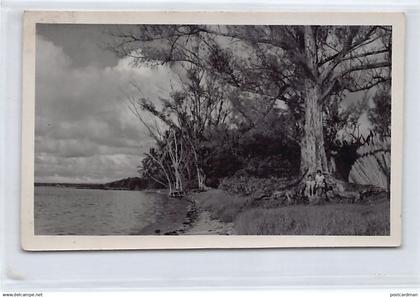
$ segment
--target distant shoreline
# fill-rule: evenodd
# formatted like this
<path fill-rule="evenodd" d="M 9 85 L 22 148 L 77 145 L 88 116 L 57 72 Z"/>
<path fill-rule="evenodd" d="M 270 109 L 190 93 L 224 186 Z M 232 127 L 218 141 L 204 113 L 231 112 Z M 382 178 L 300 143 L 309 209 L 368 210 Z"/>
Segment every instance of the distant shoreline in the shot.
<path fill-rule="evenodd" d="M 124 187 L 118 188 L 120 187 L 109 187 L 102 184 L 66 184 L 46 183 L 35 183 L 34 187 L 49 187 L 66 188 L 81 189 L 102 190 L 111 190 L 132 191 L 141 191 L 148 190 L 150 189 L 133 189 Z"/>
<path fill-rule="evenodd" d="M 34 185 L 36 187 L 42 187 L 40 186 L 49 187 L 75 188 L 80 189 L 87 189 L 110 190 L 138 191 L 149 190 L 153 191 L 157 189 L 153 188 L 149 188 L 145 180 L 139 177 L 130 177 L 123 179 L 114 181 L 106 183 L 78 183 L 56 182 L 57 183 L 51 182 L 35 182 Z"/>
<path fill-rule="evenodd" d="M 37 187 L 62 187 L 81 188 L 103 188 L 106 186 L 103 184 L 91 184 L 85 183 L 87 184 L 73 183 L 34 183 L 34 186 Z"/>

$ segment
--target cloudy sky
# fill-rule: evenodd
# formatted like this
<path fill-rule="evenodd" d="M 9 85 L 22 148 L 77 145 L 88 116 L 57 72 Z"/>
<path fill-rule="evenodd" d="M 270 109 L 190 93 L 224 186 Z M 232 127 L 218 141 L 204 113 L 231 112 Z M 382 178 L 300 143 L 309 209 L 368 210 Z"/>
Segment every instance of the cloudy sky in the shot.
<path fill-rule="evenodd" d="M 129 87 L 130 82 L 134 82 L 142 89 L 143 95 L 148 97 L 165 96 L 170 89 L 170 85 L 174 74 L 163 66 L 154 69 L 133 67 L 128 59 L 119 59 L 111 52 L 104 49 L 109 37 L 105 26 L 89 25 L 38 25 L 36 47 L 36 128 L 35 151 L 35 181 L 40 182 L 104 182 L 137 175 L 136 167 L 140 162 L 142 155 L 150 146 L 152 142 L 137 120 L 128 109 L 126 93 Z"/>

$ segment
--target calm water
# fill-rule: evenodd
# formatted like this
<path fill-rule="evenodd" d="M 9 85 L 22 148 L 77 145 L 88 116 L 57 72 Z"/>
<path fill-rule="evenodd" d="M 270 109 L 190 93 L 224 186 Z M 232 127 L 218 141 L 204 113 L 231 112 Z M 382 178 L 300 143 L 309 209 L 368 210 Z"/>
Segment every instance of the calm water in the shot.
<path fill-rule="evenodd" d="M 40 235 L 122 235 L 139 234 L 142 229 L 148 225 L 154 223 L 162 210 L 161 208 L 163 196 L 159 194 L 136 191 L 100 190 L 67 188 L 53 187 L 35 187 L 35 234 Z"/>

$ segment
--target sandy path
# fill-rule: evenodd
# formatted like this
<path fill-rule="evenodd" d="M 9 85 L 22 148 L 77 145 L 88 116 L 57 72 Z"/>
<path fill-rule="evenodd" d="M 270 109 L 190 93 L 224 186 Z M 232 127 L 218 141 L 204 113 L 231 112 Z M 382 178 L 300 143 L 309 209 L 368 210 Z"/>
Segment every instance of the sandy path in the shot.
<path fill-rule="evenodd" d="M 198 216 L 197 220 L 193 224 L 191 228 L 187 229 L 183 234 L 188 235 L 231 235 L 235 233 L 233 227 L 233 223 L 223 223 L 218 220 L 212 219 L 211 220 L 209 212 L 203 210 Z"/>

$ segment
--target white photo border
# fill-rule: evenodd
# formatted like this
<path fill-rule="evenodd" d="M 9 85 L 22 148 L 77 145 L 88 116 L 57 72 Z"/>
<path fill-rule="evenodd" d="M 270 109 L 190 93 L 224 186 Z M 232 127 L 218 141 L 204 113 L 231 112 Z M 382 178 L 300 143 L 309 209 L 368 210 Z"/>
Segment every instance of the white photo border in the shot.
<path fill-rule="evenodd" d="M 54 11 L 26 11 L 24 15 L 23 38 L 22 140 L 21 187 L 21 245 L 24 250 L 31 251 L 66 250 L 120 250 L 143 249 L 219 249 L 242 248 L 316 247 L 397 247 L 401 245 L 401 214 L 403 162 L 403 119 L 404 73 L 405 18 L 403 13 L 386 12 L 382 13 L 340 12 L 195 12 L 167 12 L 163 11 L 147 12 L 98 12 Z M 139 236 L 135 235 L 123 236 L 47 236 L 34 234 L 34 153 L 35 119 L 35 57 L 36 27 L 37 23 L 60 24 L 227 24 L 245 25 L 249 24 L 300 25 L 391 25 L 393 29 L 392 34 L 392 102 L 391 139 L 391 187 L 390 236 L 332 236 L 318 235 L 314 236 L 252 235 L 199 235 L 155 236 L 151 235 Z"/>

